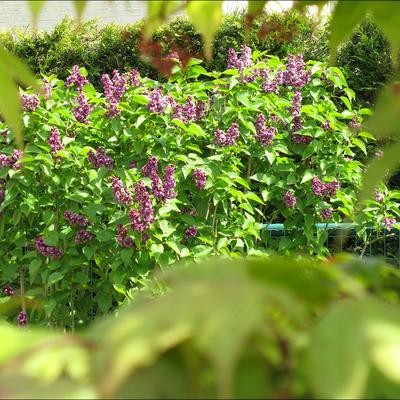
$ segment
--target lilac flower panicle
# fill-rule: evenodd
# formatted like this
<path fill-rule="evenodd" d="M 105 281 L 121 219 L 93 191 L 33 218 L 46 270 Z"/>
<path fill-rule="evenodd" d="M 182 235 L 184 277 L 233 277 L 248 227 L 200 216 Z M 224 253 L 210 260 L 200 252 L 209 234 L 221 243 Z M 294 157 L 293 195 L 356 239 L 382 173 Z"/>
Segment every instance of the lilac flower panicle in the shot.
<path fill-rule="evenodd" d="M 64 148 L 61 141 L 60 134 L 57 128 L 53 127 L 52 129 L 51 127 L 51 134 L 48 140 L 48 142 L 51 148 L 51 152 L 52 154 L 56 154 L 59 150 L 63 150 Z"/>
<path fill-rule="evenodd" d="M 262 79 L 262 86 L 261 86 L 263 91 L 268 94 L 273 93 L 277 94 L 279 93 L 280 85 L 282 84 L 283 80 L 283 71 L 278 71 L 275 76 L 271 81 L 268 77 L 268 73 L 267 69 L 262 69 L 260 73 L 260 75 Z"/>
<path fill-rule="evenodd" d="M 20 169 L 22 164 L 18 164 L 17 161 L 21 158 L 22 154 L 22 151 L 16 149 L 11 156 L 7 156 L 6 154 L 0 154 L 0 167 L 11 167 L 15 169 Z"/>
<path fill-rule="evenodd" d="M 54 246 L 49 246 L 45 244 L 44 240 L 41 236 L 37 236 L 35 239 L 35 247 L 36 251 L 46 257 L 51 257 L 54 259 L 58 259 L 61 257 L 63 253 L 62 249 L 60 249 Z"/>
<path fill-rule="evenodd" d="M 349 128 L 353 130 L 357 130 L 361 129 L 361 124 L 356 116 L 348 123 Z"/>
<path fill-rule="evenodd" d="M 230 127 L 226 132 L 226 133 L 220 129 L 215 130 L 215 143 L 219 145 L 226 146 L 231 146 L 236 144 L 236 140 L 238 139 L 240 135 L 239 126 L 237 123 L 233 123 Z"/>
<path fill-rule="evenodd" d="M 106 106 L 107 110 L 106 117 L 108 118 L 112 118 L 120 114 L 120 109 L 117 107 L 127 89 L 127 83 L 128 77 L 124 74 L 120 75 L 118 70 L 114 70 L 112 78 L 107 74 L 102 74 L 101 80 L 103 87 L 104 93 L 106 100 Z"/>
<path fill-rule="evenodd" d="M 129 164 L 129 169 L 133 169 L 137 168 L 137 164 L 135 160 L 131 160 Z"/>
<path fill-rule="evenodd" d="M 14 295 L 14 291 L 12 287 L 9 285 L 5 285 L 3 289 L 3 293 L 4 295 L 10 297 L 8 296 L 12 296 Z"/>
<path fill-rule="evenodd" d="M 21 311 L 18 315 L 17 320 L 17 322 L 19 326 L 23 326 L 27 325 L 28 321 L 27 317 L 27 313 L 25 311 Z"/>
<path fill-rule="evenodd" d="M 130 72 L 130 82 L 132 86 L 139 86 L 140 84 L 140 76 L 139 72 L 135 69 L 132 69 Z"/>
<path fill-rule="evenodd" d="M 187 240 L 192 237 L 196 237 L 198 234 L 198 230 L 196 226 L 191 226 L 186 230 L 184 235 L 185 239 L 186 240 Z"/>
<path fill-rule="evenodd" d="M 158 158 L 154 156 L 151 156 L 148 161 L 142 168 L 142 172 L 145 177 L 150 178 L 155 174 L 157 173 L 158 162 Z"/>
<path fill-rule="evenodd" d="M 88 117 L 91 113 L 92 109 L 85 96 L 84 93 L 80 93 L 79 96 L 74 98 L 74 101 L 78 104 L 72 110 L 72 112 L 74 116 L 77 121 L 87 125 L 89 124 Z"/>
<path fill-rule="evenodd" d="M 168 101 L 166 97 L 162 95 L 161 89 L 154 89 L 148 96 L 149 101 L 148 106 L 148 110 L 155 113 L 162 114 L 164 113 L 164 111 L 168 104 Z"/>
<path fill-rule="evenodd" d="M 114 162 L 113 158 L 106 155 L 104 148 L 99 147 L 96 151 L 97 152 L 89 151 L 88 155 L 88 159 L 92 164 L 94 169 L 98 169 L 104 166 L 108 168 L 108 170 L 112 170 L 114 166 Z"/>
<path fill-rule="evenodd" d="M 388 218 L 384 218 L 384 225 L 389 231 L 392 228 L 393 224 L 397 223 L 395 218 L 387 217 Z"/>
<path fill-rule="evenodd" d="M 303 144 L 307 145 L 311 143 L 313 139 L 311 136 L 297 134 L 293 133 L 291 136 L 291 139 L 292 143 L 297 144 Z"/>
<path fill-rule="evenodd" d="M 117 236 L 117 240 L 121 247 L 128 248 L 136 247 L 132 238 L 128 236 L 128 230 L 124 225 L 120 224 L 118 224 L 117 229 L 118 234 Z"/>
<path fill-rule="evenodd" d="M 283 75 L 283 81 L 285 85 L 290 86 L 297 88 L 301 88 L 305 86 L 309 82 L 310 78 L 310 74 L 305 70 L 305 65 L 302 54 L 298 54 L 297 56 L 292 55 L 288 55 L 288 60 L 286 66 L 286 70 Z"/>
<path fill-rule="evenodd" d="M 276 135 L 277 131 L 275 127 L 271 127 L 267 129 L 265 125 L 266 121 L 266 120 L 263 114 L 261 114 L 257 117 L 256 126 L 256 139 L 264 146 L 268 146 L 272 141 Z"/>
<path fill-rule="evenodd" d="M 274 122 L 278 123 L 281 122 L 281 118 L 275 114 L 270 114 L 269 118 Z"/>
<path fill-rule="evenodd" d="M 31 112 L 35 111 L 38 107 L 40 103 L 39 98 L 36 94 L 29 95 L 27 94 L 22 94 L 21 97 L 21 101 L 23 110 L 26 111 L 31 111 Z"/>
<path fill-rule="evenodd" d="M 110 179 L 112 184 L 112 189 L 114 198 L 118 204 L 122 204 L 129 205 L 132 203 L 132 199 L 131 195 L 128 190 L 124 187 L 120 179 L 113 175 Z"/>
<path fill-rule="evenodd" d="M 293 193 L 286 191 L 283 197 L 285 203 L 288 208 L 294 208 L 297 202 L 297 200 Z"/>
<path fill-rule="evenodd" d="M 249 67 L 252 65 L 252 61 L 251 57 L 252 53 L 251 49 L 248 46 L 244 45 L 241 48 L 240 54 L 239 58 L 236 52 L 233 48 L 229 48 L 228 50 L 228 54 L 227 69 L 237 69 L 241 72 L 245 68 Z"/>
<path fill-rule="evenodd" d="M 192 174 L 192 178 L 197 188 L 201 190 L 202 189 L 205 187 L 207 179 L 207 174 L 201 169 L 195 169 Z"/>
<path fill-rule="evenodd" d="M 326 208 L 328 209 L 324 209 L 321 213 L 321 218 L 325 220 L 328 220 L 332 218 L 332 209 L 330 208 Z"/>
<path fill-rule="evenodd" d="M 382 203 L 385 197 L 384 196 L 378 189 L 375 189 L 375 201 L 379 203 Z"/>
<path fill-rule="evenodd" d="M 325 187 L 323 183 L 319 178 L 315 177 L 316 178 L 313 178 L 311 182 L 313 193 L 318 196 L 322 196 L 324 193 L 324 189 Z"/>
<path fill-rule="evenodd" d="M 325 130 L 326 131 L 327 131 L 331 129 L 331 125 L 330 125 L 329 121 L 325 121 L 321 126 L 321 128 Z"/>
<path fill-rule="evenodd" d="M 139 210 L 131 209 L 129 212 L 129 216 L 132 230 L 139 232 L 143 232 L 149 228 L 151 223 L 155 221 L 154 215 L 154 211 L 152 205 L 150 197 L 144 184 L 142 181 L 138 181 L 135 186 L 135 190 L 134 197 L 135 202 L 139 203 Z"/>
<path fill-rule="evenodd" d="M 72 68 L 71 73 L 67 78 L 65 82 L 65 87 L 69 87 L 74 84 L 79 92 L 81 93 L 83 89 L 84 85 L 88 84 L 89 82 L 81 73 L 78 65 L 74 65 Z"/>
<path fill-rule="evenodd" d="M 64 216 L 65 218 L 68 222 L 70 226 L 75 227 L 73 226 L 86 227 L 88 224 L 88 219 L 83 215 L 75 213 L 69 210 L 68 210 L 64 212 Z"/>
<path fill-rule="evenodd" d="M 44 96 L 45 100 L 49 100 L 51 98 L 52 92 L 52 87 L 48 80 L 45 78 L 43 79 L 44 89 Z"/>
<path fill-rule="evenodd" d="M 90 232 L 86 230 L 79 230 L 76 234 L 75 239 L 75 243 L 80 244 L 85 243 L 89 241 L 93 238 L 93 234 Z"/>
<path fill-rule="evenodd" d="M 316 178 L 313 178 L 311 182 L 313 193 L 318 196 L 322 196 L 331 197 L 335 196 L 337 192 L 340 187 L 340 184 L 336 179 L 328 183 L 323 183 L 319 178 L 315 177 Z"/>
<path fill-rule="evenodd" d="M 239 59 L 238 59 L 236 51 L 232 48 L 229 48 L 228 50 L 228 54 L 227 69 L 237 69 L 239 66 Z"/>

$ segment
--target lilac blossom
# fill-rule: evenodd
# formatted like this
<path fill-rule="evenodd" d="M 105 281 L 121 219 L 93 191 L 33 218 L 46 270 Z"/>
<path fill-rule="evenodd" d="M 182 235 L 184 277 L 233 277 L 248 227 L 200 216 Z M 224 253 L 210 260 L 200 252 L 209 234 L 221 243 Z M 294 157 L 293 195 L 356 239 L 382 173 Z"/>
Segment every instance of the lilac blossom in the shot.
<path fill-rule="evenodd" d="M 192 178 L 197 188 L 201 190 L 202 189 L 205 187 L 207 178 L 207 175 L 204 170 L 198 168 L 194 170 L 192 174 Z"/>
<path fill-rule="evenodd" d="M 383 194 L 377 189 L 375 189 L 375 201 L 379 203 L 383 202 L 384 198 L 385 198 Z"/>
<path fill-rule="evenodd" d="M 302 135 L 293 133 L 291 136 L 291 139 L 292 143 L 299 144 L 309 144 L 314 139 L 311 137 L 306 135 Z"/>
<path fill-rule="evenodd" d="M 173 190 L 176 186 L 176 181 L 173 175 L 174 175 L 175 171 L 175 168 L 171 166 L 166 166 L 165 171 L 163 182 L 163 196 L 162 200 L 166 200 L 175 198 L 178 194 Z"/>
<path fill-rule="evenodd" d="M 266 120 L 263 114 L 261 114 L 257 117 L 256 124 L 256 139 L 264 146 L 268 146 L 272 141 L 276 135 L 277 131 L 275 127 L 270 127 L 267 129 L 265 125 Z"/>
<path fill-rule="evenodd" d="M 293 193 L 286 191 L 283 197 L 285 203 L 288 208 L 294 208 L 297 202 L 297 200 Z"/>
<path fill-rule="evenodd" d="M 54 246 L 49 246 L 45 244 L 43 237 L 39 236 L 38 235 L 35 239 L 35 248 L 37 252 L 46 257 L 51 257 L 54 259 L 58 259 L 62 256 L 63 252 L 62 249 L 58 248 Z"/>
<path fill-rule="evenodd" d="M 51 153 L 54 154 L 55 154 L 60 150 L 64 149 L 64 147 L 62 144 L 59 131 L 56 127 L 52 127 L 54 128 L 51 128 L 51 134 L 48 140 L 48 142 L 51 148 Z"/>
<path fill-rule="evenodd" d="M 132 199 L 131 195 L 128 190 L 124 187 L 120 179 L 115 176 L 111 176 L 112 189 L 114 198 L 118 204 L 122 204 L 129 205 L 132 203 Z"/>
<path fill-rule="evenodd" d="M 88 219 L 83 215 L 75 213 L 69 210 L 68 210 L 64 212 L 64 216 L 67 221 L 68 221 L 69 225 L 75 227 L 73 226 L 86 227 L 88 224 Z"/>
<path fill-rule="evenodd" d="M 3 289 L 3 293 L 4 295 L 10 297 L 8 296 L 12 296 L 14 295 L 14 291 L 12 287 L 9 285 L 5 285 Z"/>
<path fill-rule="evenodd" d="M 112 157 L 107 156 L 104 149 L 100 147 L 96 150 L 96 154 L 91 149 L 88 154 L 88 159 L 92 164 L 94 169 L 98 169 L 102 167 L 103 166 L 107 167 L 110 170 L 112 170 L 114 165 L 114 161 Z"/>
<path fill-rule="evenodd" d="M 45 78 L 43 79 L 44 87 L 44 96 L 45 100 L 49 100 L 51 98 L 52 92 L 52 87 L 48 80 Z"/>
<path fill-rule="evenodd" d="M 92 109 L 85 96 L 84 93 L 80 93 L 78 97 L 74 97 L 74 101 L 76 102 L 76 107 L 72 108 L 72 112 L 74 116 L 77 121 L 87 125 L 89 124 L 88 117 L 90 114 Z"/>
<path fill-rule="evenodd" d="M 321 128 L 325 130 L 326 131 L 327 131 L 331 129 L 331 125 L 330 125 L 329 121 L 325 121 L 321 126 Z"/>
<path fill-rule="evenodd" d="M 231 127 L 226 131 L 226 134 L 223 130 L 219 129 L 218 128 L 215 132 L 215 143 L 222 146 L 231 146 L 237 143 L 236 142 L 236 141 L 240 135 L 239 126 L 237 123 L 232 123 Z"/>
<path fill-rule="evenodd" d="M 129 169 L 133 169 L 137 168 L 137 164 L 135 160 L 131 160 L 128 167 Z"/>
<path fill-rule="evenodd" d="M 143 232 L 149 228 L 151 223 L 155 221 L 154 212 L 150 198 L 150 197 L 144 184 L 141 180 L 136 183 L 134 198 L 135 202 L 139 203 L 139 210 L 131 209 L 129 212 L 129 217 L 131 222 L 131 226 L 132 230 L 139 232 Z"/>
<path fill-rule="evenodd" d="M 300 91 L 296 91 L 293 97 L 292 104 L 292 108 L 291 106 L 290 111 L 293 116 L 292 125 L 292 130 L 291 128 L 292 133 L 297 132 L 301 129 L 302 125 L 301 120 L 301 108 L 302 96 Z"/>
<path fill-rule="evenodd" d="M 392 228 L 393 224 L 397 223 L 395 218 L 387 217 L 388 218 L 384 218 L 384 225 L 389 231 Z"/>
<path fill-rule="evenodd" d="M 142 168 L 142 172 L 145 177 L 150 178 L 155 174 L 157 174 L 158 161 L 157 157 L 153 156 L 151 156 L 148 161 Z"/>
<path fill-rule="evenodd" d="M 359 122 L 357 117 L 355 116 L 348 124 L 349 128 L 353 130 L 359 130 L 361 127 L 361 123 Z"/>
<path fill-rule="evenodd" d="M 328 220 L 332 218 L 332 210 L 331 208 L 328 208 L 324 209 L 321 213 L 321 218 L 325 220 Z"/>
<path fill-rule="evenodd" d="M 305 65 L 302 54 L 298 54 L 297 56 L 292 55 L 288 55 L 288 60 L 286 65 L 286 69 L 283 75 L 283 81 L 285 85 L 290 86 L 297 88 L 301 88 L 309 82 L 310 78 L 310 74 L 305 71 Z"/>
<path fill-rule="evenodd" d="M 20 169 L 20 164 L 17 164 L 17 162 L 20 158 L 22 155 L 22 151 L 16 149 L 11 156 L 7 156 L 6 154 L 0 154 L 0 167 L 12 167 L 15 169 Z"/>
<path fill-rule="evenodd" d="M 35 111 L 38 107 L 40 103 L 39 98 L 36 94 L 29 95 L 27 94 L 22 94 L 21 97 L 21 101 L 23 110 L 26 111 Z"/>
<path fill-rule="evenodd" d="M 25 311 L 21 311 L 18 315 L 17 319 L 17 323 L 19 326 L 23 326 L 27 325 L 28 320 L 27 317 L 27 313 Z"/>
<path fill-rule="evenodd" d="M 79 230 L 76 234 L 75 239 L 75 243 L 80 244 L 85 243 L 89 241 L 93 238 L 93 234 L 90 232 L 86 230 Z"/>
<path fill-rule="evenodd" d="M 251 54 L 252 54 L 251 50 L 248 46 L 244 45 L 241 48 L 240 56 L 238 57 L 237 53 L 236 52 L 233 48 L 229 48 L 228 50 L 228 54 L 227 69 L 237 69 L 241 71 L 245 68 L 249 67 L 252 65 Z"/>
<path fill-rule="evenodd" d="M 185 232 L 184 236 L 185 240 L 187 240 L 192 237 L 196 237 L 198 234 L 198 230 L 196 226 L 190 226 Z"/>
<path fill-rule="evenodd" d="M 312 179 L 311 183 L 312 189 L 314 194 L 318 196 L 332 197 L 336 195 L 337 191 L 340 187 L 340 186 L 339 182 L 335 179 L 332 181 L 328 183 L 324 183 L 317 177 L 316 177 Z"/>
<path fill-rule="evenodd" d="M 164 109 L 168 106 L 168 101 L 166 97 L 162 95 L 161 89 L 154 89 L 148 96 L 149 101 L 148 106 L 148 110 L 155 113 L 162 114 L 164 113 Z"/>
<path fill-rule="evenodd" d="M 140 76 L 139 72 L 135 69 L 132 69 L 130 72 L 130 82 L 132 86 L 139 86 L 140 84 Z"/>
<path fill-rule="evenodd" d="M 283 82 L 283 71 L 278 71 L 275 76 L 272 80 L 269 80 L 268 75 L 268 70 L 264 68 L 264 69 L 261 70 L 260 75 L 262 79 L 262 90 L 268 94 L 273 93 L 278 94 L 280 86 Z"/>
<path fill-rule="evenodd" d="M 131 248 L 136 247 L 132 238 L 128 236 L 128 230 L 124 225 L 120 224 L 118 224 L 117 229 L 118 234 L 117 236 L 117 240 L 121 247 L 127 248 Z"/>
<path fill-rule="evenodd" d="M 81 93 L 83 89 L 84 85 L 88 84 L 89 82 L 81 73 L 78 65 L 74 65 L 72 68 L 71 74 L 68 76 L 65 82 L 65 87 L 69 87 L 74 84 L 79 92 Z"/>
<path fill-rule="evenodd" d="M 124 74 L 120 75 L 118 71 L 114 69 L 112 78 L 107 74 L 103 74 L 101 78 L 102 83 L 107 104 L 106 106 L 107 110 L 106 116 L 109 118 L 112 118 L 120 114 L 120 109 L 117 107 L 127 89 L 127 76 Z"/>

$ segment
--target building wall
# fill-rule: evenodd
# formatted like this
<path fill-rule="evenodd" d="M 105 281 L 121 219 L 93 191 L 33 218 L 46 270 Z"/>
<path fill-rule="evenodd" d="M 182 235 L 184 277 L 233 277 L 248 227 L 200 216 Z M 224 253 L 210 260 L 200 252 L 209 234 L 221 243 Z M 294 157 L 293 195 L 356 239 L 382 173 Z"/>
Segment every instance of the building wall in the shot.
<path fill-rule="evenodd" d="M 114 0 L 94 0 L 86 2 L 86 8 L 83 15 L 83 20 L 88 20 L 97 18 L 100 25 L 108 23 L 113 23 L 124 24 L 133 23 L 145 16 L 147 11 L 147 1 L 143 0 L 128 1 Z M 28 6 L 27 1 L 12 1 L 4 0 L 0 2 L 0 31 L 7 30 L 13 28 L 22 28 L 31 29 L 32 17 Z M 50 30 L 56 26 L 65 16 L 76 17 L 73 1 L 57 0 L 47 0 L 38 18 L 38 29 L 43 30 Z M 225 14 L 240 9 L 245 9 L 247 6 L 247 0 L 229 0 L 224 2 L 223 7 Z M 288 1 L 276 0 L 267 2 L 267 9 L 271 11 L 282 11 L 291 7 L 293 1 Z M 329 2 L 324 11 L 330 13 L 332 2 Z"/>

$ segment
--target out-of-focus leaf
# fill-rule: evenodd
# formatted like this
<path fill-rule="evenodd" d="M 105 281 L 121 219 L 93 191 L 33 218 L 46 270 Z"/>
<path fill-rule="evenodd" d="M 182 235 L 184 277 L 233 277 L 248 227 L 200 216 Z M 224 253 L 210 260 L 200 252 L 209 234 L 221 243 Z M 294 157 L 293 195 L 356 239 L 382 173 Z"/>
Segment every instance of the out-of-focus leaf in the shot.
<path fill-rule="evenodd" d="M 358 203 L 357 208 L 361 209 L 362 204 L 364 200 L 371 198 L 375 188 L 385 177 L 388 179 L 400 163 L 399 152 L 400 154 L 400 143 L 396 143 L 386 148 L 382 157 L 377 157 L 373 159 L 364 175 L 362 188 L 358 197 Z"/>
<path fill-rule="evenodd" d="M 182 7 L 183 3 L 181 0 L 156 0 L 154 1 L 147 1 L 147 12 L 145 24 L 143 33 L 145 39 L 149 39 L 152 33 L 161 25 L 168 20 L 168 18 L 180 8 Z"/>
<path fill-rule="evenodd" d="M 73 1 L 77 17 L 77 21 L 78 27 L 80 27 L 83 13 L 86 7 L 86 0 L 75 0 Z"/>
<path fill-rule="evenodd" d="M 14 132 L 18 146 L 22 149 L 23 145 L 21 107 L 20 99 L 16 82 L 17 81 L 22 85 L 31 86 L 37 90 L 41 90 L 40 89 L 34 77 L 27 67 L 16 57 L 0 46 L 0 83 L 1 87 L 0 96 L 0 110 L 7 122 Z"/>
<path fill-rule="evenodd" d="M 397 356 L 400 350 L 400 311 L 395 307 L 376 300 L 366 299 L 345 301 L 338 304 L 330 310 L 317 326 L 312 337 L 308 363 L 308 375 L 314 391 L 316 398 L 363 398 L 367 387 L 369 371 L 373 367 L 377 368 L 389 380 L 400 383 L 400 373 Z"/>
<path fill-rule="evenodd" d="M 377 99 L 374 111 L 374 115 L 365 123 L 366 130 L 372 131 L 376 137 L 400 136 L 400 83 L 395 81 L 390 83 L 384 88 L 380 92 Z"/>
<path fill-rule="evenodd" d="M 32 23 L 33 29 L 33 31 L 36 31 L 37 27 L 37 23 L 38 17 L 45 3 L 45 0 L 34 0 L 36 1 L 29 0 L 28 3 L 29 8 L 32 14 L 33 24 Z"/>
<path fill-rule="evenodd" d="M 214 36 L 222 20 L 222 9 L 223 1 L 219 0 L 210 1 L 202 0 L 200 1 L 192 1 L 188 2 L 186 11 L 192 22 L 204 39 L 204 44 L 205 56 L 209 61 L 212 56 L 212 45 Z"/>
<path fill-rule="evenodd" d="M 361 22 L 367 11 L 369 2 L 359 1 L 338 1 L 333 12 L 330 28 L 331 32 L 330 39 L 331 54 L 332 62 L 336 54 L 338 46 L 352 33 L 353 29 Z M 297 3 L 303 3 L 303 1 L 299 2 Z"/>
<path fill-rule="evenodd" d="M 245 262 L 213 262 L 200 266 L 185 268 L 178 267 L 164 276 L 164 281 L 172 290 L 161 298 L 154 301 L 143 301 L 132 309 L 121 310 L 118 322 L 113 319 L 93 327 L 91 335 L 95 336 L 99 330 L 103 332 L 100 345 L 103 350 L 95 364 L 99 367 L 102 396 L 111 397 L 133 372 L 139 368 L 151 365 L 158 355 L 190 339 L 194 346 L 211 361 L 216 369 L 221 396 L 228 397 L 231 389 L 234 367 L 246 341 L 250 336 L 262 324 L 266 305 L 274 304 L 285 309 L 291 315 L 301 311 L 301 305 L 279 288 L 267 288 L 247 275 Z"/>

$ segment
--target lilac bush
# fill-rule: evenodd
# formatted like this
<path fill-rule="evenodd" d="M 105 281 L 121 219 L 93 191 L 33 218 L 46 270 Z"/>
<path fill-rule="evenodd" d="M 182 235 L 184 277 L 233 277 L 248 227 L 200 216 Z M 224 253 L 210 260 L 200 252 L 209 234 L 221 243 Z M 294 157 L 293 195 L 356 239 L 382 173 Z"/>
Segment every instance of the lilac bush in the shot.
<path fill-rule="evenodd" d="M 87 322 L 95 315 L 104 313 L 134 296 L 137 289 L 153 270 L 165 267 L 179 260 L 183 262 L 218 254 L 225 256 L 261 255 L 278 250 L 286 254 L 301 252 L 323 257 L 328 256 L 327 231 L 316 226 L 351 220 L 369 151 L 373 148 L 373 137 L 358 126 L 369 110 L 352 108 L 354 93 L 347 85 L 340 69 L 317 62 L 305 63 L 300 55 L 292 55 L 285 61 L 252 53 L 244 46 L 238 55 L 232 49 L 227 56 L 227 72 L 208 73 L 198 60 L 191 60 L 187 70 L 177 69 L 168 82 L 162 83 L 138 75 L 137 71 L 113 71 L 111 75 L 103 74 L 103 93 L 96 93 L 85 70 L 75 65 L 65 83 L 53 77 L 46 77 L 43 96 L 29 91 L 20 96 L 25 108 L 24 124 L 27 144 L 22 152 L 16 149 L 11 128 L 1 123 L 2 139 L 0 153 L 0 228 L 4 243 L 0 252 L 3 265 L 0 276 L 3 287 L 19 287 L 20 276 L 24 276 L 26 290 L 30 290 L 45 307 L 33 316 L 44 323 Z M 370 226 L 380 233 L 399 228 L 398 193 L 391 191 L 382 182 L 355 221 L 358 235 L 367 243 Z M 288 235 L 273 239 L 263 227 L 276 223 L 283 223 Z"/>

